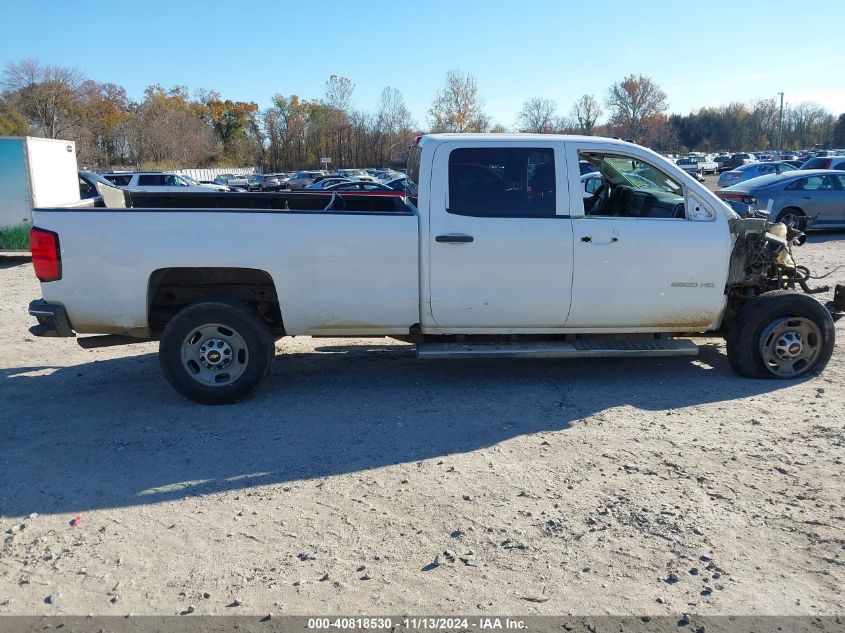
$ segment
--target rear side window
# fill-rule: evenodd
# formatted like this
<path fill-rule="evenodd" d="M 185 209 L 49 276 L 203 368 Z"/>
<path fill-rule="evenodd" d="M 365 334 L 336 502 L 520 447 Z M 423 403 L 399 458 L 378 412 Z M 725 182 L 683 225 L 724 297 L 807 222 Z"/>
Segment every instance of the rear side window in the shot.
<path fill-rule="evenodd" d="M 165 176 L 159 174 L 157 175 L 139 175 L 138 182 L 139 186 L 165 186 L 166 184 Z"/>
<path fill-rule="evenodd" d="M 128 186 L 131 180 L 132 176 L 131 174 L 129 175 L 105 175 L 104 178 L 112 183 L 117 186 Z"/>
<path fill-rule="evenodd" d="M 787 187 L 787 189 L 792 190 L 816 191 L 823 190 L 830 190 L 836 188 L 833 179 L 828 176 L 821 176 L 815 175 L 796 180 L 796 181 Z"/>
<path fill-rule="evenodd" d="M 556 212 L 555 198 L 556 192 L 554 162 L 554 153 L 552 149 L 517 148 L 466 148 L 453 150 L 449 157 L 449 213 L 482 217 L 553 217 Z"/>

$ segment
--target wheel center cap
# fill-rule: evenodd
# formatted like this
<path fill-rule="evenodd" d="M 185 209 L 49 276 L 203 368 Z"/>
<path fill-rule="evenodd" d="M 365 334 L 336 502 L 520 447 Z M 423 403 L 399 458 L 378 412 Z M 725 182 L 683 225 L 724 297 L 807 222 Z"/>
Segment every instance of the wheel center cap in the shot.
<path fill-rule="evenodd" d="M 200 362 L 208 369 L 217 370 L 221 370 L 229 366 L 232 360 L 233 354 L 233 350 L 230 344 L 223 339 L 213 338 L 205 341 L 200 348 Z"/>
<path fill-rule="evenodd" d="M 782 359 L 791 359 L 801 355 L 804 349 L 803 341 L 800 334 L 795 331 L 789 331 L 782 334 L 778 339 L 775 345 L 775 351 L 778 357 Z"/>

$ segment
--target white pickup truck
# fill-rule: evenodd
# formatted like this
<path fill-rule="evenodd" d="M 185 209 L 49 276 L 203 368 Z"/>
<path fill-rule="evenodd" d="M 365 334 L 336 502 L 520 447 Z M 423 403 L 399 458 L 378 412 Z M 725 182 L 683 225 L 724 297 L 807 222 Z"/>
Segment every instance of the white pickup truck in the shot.
<path fill-rule="evenodd" d="M 725 335 L 731 367 L 744 376 L 787 378 L 822 372 L 833 351 L 835 321 L 845 310 L 845 287 L 826 306 L 794 289 L 809 291 L 809 270 L 795 264 L 790 253 L 802 234 L 762 218 L 742 218 L 678 167 L 643 147 L 610 138 L 547 135 L 435 135 L 422 136 L 410 150 L 408 178 L 418 186 L 418 196 L 318 192 L 253 194 L 104 192 L 107 209 L 36 209 L 31 237 L 34 268 L 44 297 L 29 305 L 39 323 L 30 330 L 38 336 L 105 335 L 78 338 L 83 347 L 159 339 L 162 372 L 176 390 L 199 403 L 230 403 L 253 393 L 268 375 L 277 340 L 283 336 L 390 337 L 415 343 L 420 357 L 588 357 L 696 354 L 697 347 L 681 335 Z M 587 160 L 601 172 L 585 195 L 578 162 Z"/>

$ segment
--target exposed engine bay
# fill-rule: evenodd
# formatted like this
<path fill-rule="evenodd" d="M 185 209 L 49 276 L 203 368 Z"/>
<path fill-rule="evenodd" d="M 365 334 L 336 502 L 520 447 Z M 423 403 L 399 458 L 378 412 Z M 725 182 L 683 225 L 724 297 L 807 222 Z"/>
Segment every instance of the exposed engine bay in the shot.
<path fill-rule="evenodd" d="M 828 285 L 812 286 L 813 277 L 808 267 L 796 263 L 793 253 L 793 247 L 802 246 L 806 241 L 806 235 L 799 230 L 780 223 L 772 223 L 766 218 L 743 218 L 735 217 L 730 220 L 731 231 L 736 237 L 731 259 L 726 292 L 728 296 L 728 313 L 725 320 L 731 321 L 733 316 L 747 301 L 767 292 L 775 290 L 795 290 L 799 288 L 804 292 L 813 295 L 827 292 L 831 289 Z M 835 321 L 841 317 L 845 308 L 845 288 L 837 286 L 834 301 L 827 306 Z"/>

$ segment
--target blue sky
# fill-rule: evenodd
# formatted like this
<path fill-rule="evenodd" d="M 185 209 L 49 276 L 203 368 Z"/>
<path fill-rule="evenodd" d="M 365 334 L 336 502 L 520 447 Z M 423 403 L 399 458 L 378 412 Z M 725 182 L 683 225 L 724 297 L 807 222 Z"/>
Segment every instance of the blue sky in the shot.
<path fill-rule="evenodd" d="M 0 64 L 29 56 L 44 63 L 76 66 L 94 80 L 119 83 L 137 100 L 149 83 L 216 89 L 227 98 L 254 101 L 267 108 L 274 92 L 318 99 L 330 74 L 346 75 L 357 85 L 352 99 L 357 108 L 374 110 L 383 86 L 398 87 L 419 123 L 449 68 L 474 73 L 492 121 L 513 127 L 522 101 L 533 96 L 553 98 L 563 114 L 585 92 L 603 99 L 610 84 L 633 72 L 651 76 L 667 93 L 671 111 L 685 113 L 700 107 L 773 96 L 784 90 L 787 102 L 814 100 L 837 114 L 845 111 L 845 2 L 826 2 L 814 5 L 776 0 L 740 0 L 699 3 L 686 0 L 513 1 L 429 0 L 422 2 L 342 2 L 338 0 L 237 2 L 144 0 L 137 3 L 89 0 L 83 4 L 61 1 L 4 2 L 4 27 L 0 47 Z"/>

